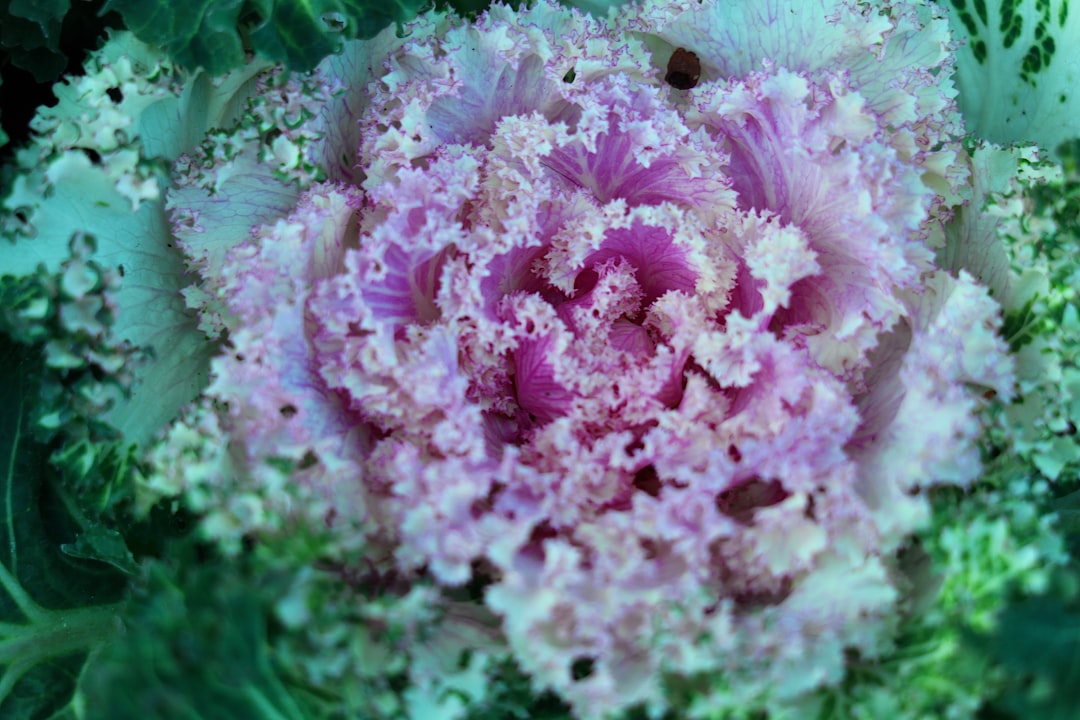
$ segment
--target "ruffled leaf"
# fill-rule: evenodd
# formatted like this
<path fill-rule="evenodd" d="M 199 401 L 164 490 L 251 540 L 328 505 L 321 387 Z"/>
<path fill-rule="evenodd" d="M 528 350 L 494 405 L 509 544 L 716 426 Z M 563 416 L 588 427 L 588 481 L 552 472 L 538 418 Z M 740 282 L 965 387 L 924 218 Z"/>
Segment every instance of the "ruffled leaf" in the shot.
<path fill-rule="evenodd" d="M 261 67 L 254 64 L 213 86 L 205 76 L 179 76 L 152 51 L 127 34 L 117 36 L 90 61 L 87 75 L 57 86 L 59 104 L 42 112 L 34 121 L 37 140 L 18 154 L 21 172 L 3 205 L 4 241 L 0 243 L 0 259 L 7 274 L 30 275 L 40 263 L 53 273 L 69 255 L 69 241 L 75 232 L 87 233 L 99 241 L 95 258 L 118 275 L 120 286 L 111 297 L 117 308 L 110 330 L 113 337 L 149 351 L 153 359 L 138 368 L 130 398 L 117 402 L 104 418 L 134 442 L 144 442 L 205 385 L 210 347 L 185 308 L 179 292 L 188 283 L 183 260 L 174 244 L 160 194 L 168 181 L 162 167 L 183 150 L 186 137 L 192 144 L 212 127 L 230 124 L 240 101 L 252 89 L 248 82 Z"/>

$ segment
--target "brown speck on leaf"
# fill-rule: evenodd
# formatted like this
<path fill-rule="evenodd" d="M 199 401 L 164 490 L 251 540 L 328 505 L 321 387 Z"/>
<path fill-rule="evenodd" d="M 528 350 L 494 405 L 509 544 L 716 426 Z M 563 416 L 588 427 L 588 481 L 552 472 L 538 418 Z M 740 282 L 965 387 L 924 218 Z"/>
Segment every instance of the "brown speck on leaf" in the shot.
<path fill-rule="evenodd" d="M 668 63 L 665 81 L 674 88 L 682 90 L 687 90 L 696 86 L 701 75 L 701 64 L 697 55 L 682 48 L 677 48 L 671 57 Z"/>

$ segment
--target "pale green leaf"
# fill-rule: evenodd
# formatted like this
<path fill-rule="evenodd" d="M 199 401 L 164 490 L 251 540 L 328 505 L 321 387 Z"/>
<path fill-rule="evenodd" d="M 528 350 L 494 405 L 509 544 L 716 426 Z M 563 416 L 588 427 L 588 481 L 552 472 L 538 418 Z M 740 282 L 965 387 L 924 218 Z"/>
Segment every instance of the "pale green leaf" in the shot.
<path fill-rule="evenodd" d="M 957 51 L 957 82 L 960 106 L 969 130 L 982 138 L 996 143 L 1035 142 L 1049 149 L 1080 133 L 1080 55 L 1080 6 L 1069 0 L 938 0 L 940 5 L 947 9 L 953 31 L 966 44 Z"/>

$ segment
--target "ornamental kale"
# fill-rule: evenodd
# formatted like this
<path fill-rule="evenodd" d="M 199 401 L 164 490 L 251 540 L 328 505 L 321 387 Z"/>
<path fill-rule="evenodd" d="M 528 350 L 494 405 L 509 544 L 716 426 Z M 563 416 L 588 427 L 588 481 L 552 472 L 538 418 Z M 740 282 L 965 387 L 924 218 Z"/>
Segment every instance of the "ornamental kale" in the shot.
<path fill-rule="evenodd" d="M 201 281 L 187 296 L 208 332 L 228 336 L 202 398 L 155 448 L 149 500 L 181 492 L 221 541 L 285 532 L 298 515 L 381 549 L 397 571 L 450 588 L 479 581 L 515 656 L 538 688 L 552 688 L 586 718 L 640 704 L 664 712 L 663 678 L 709 675 L 733 688 L 723 703 L 781 708 L 843 676 L 846 652 L 876 658 L 888 649 L 899 596 L 893 554 L 931 518 L 927 490 L 939 483 L 967 485 L 979 476 L 977 412 L 986 389 L 1009 399 L 1014 381 L 997 307 L 967 272 L 952 276 L 933 266 L 933 245 L 944 243 L 949 198 L 963 182 L 958 117 L 942 73 L 949 59 L 947 23 L 924 8 L 892 7 L 891 16 L 845 7 L 776 6 L 806 35 L 800 38 L 749 5 L 658 3 L 598 21 L 542 3 L 518 13 L 496 5 L 474 24 L 431 16 L 413 23 L 405 40 L 388 34 L 332 60 L 307 79 L 266 76 L 246 120 L 179 160 L 170 205 L 174 233 Z M 702 66 L 699 87 L 685 91 L 662 84 L 662 70 L 677 46 L 697 54 Z M 234 208 L 273 197 L 272 217 L 252 224 Z M 262 135 L 267 117 L 282 117 L 280 134 Z M 354 124 L 357 142 L 323 128 Z"/>
<path fill-rule="evenodd" d="M 1052 482 L 1075 477 L 1077 413 L 1075 267 L 1068 256 L 1069 186 L 1035 147 L 998 147 L 987 140 L 1059 140 L 1038 123 L 1005 137 L 970 86 L 972 67 L 1005 62 L 1028 35 L 990 36 L 986 9 L 896 0 L 650 0 L 613 6 L 604 19 L 540 0 L 514 8 L 497 3 L 473 19 L 437 10 L 377 33 L 350 29 L 322 44 L 284 42 L 280 11 L 289 4 L 201 3 L 198 43 L 175 17 L 164 43 L 179 63 L 118 32 L 38 116 L 3 216 L 4 333 L 48 375 L 38 461 L 55 470 L 58 494 L 91 511 L 64 552 L 133 577 L 124 604 L 97 610 L 73 712 L 96 704 L 118 717 L 209 712 L 270 717 L 452 718 L 552 710 L 575 717 L 972 717 L 983 699 L 1007 688 L 1006 666 L 967 640 L 996 632 L 1010 594 L 1041 595 L 1069 557 L 1048 505 Z M 1019 81 L 1039 98 L 1070 77 L 1051 50 L 1023 66 Z M 163 516 L 197 518 L 194 536 L 154 546 L 140 534 Z M 0 580 L 30 622 L 37 613 L 11 564 Z M 137 34 L 164 18 L 115 1 Z M 1062 2 L 1040 36 L 1061 38 L 1073 29 Z M 139 667 L 138 692 L 117 692 L 128 667 Z M 187 654 L 162 656 L 140 628 Z M 307 20 L 352 4 L 304 5 Z M 120 623 L 129 633 L 105 643 L 101 623 Z M 213 668 L 236 666 L 235 684 L 218 684 Z M 24 667 L 14 659 L 3 679 L 13 685 Z"/>

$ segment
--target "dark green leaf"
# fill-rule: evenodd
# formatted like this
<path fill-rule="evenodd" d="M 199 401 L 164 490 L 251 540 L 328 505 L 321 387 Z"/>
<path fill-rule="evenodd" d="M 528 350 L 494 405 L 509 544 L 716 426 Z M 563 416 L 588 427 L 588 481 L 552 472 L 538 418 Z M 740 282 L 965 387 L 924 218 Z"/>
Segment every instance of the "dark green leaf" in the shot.
<path fill-rule="evenodd" d="M 0 147 L 2 147 L 8 143 L 10 139 L 8 135 L 4 130 L 2 126 L 0 126 Z M 0 183 L 0 196 L 6 195 L 6 188 L 4 183 Z M 0 75 L 0 86 L 2 86 L 2 80 L 4 79 Z"/>
<path fill-rule="evenodd" d="M 1050 509 L 1058 516 L 1058 527 L 1067 534 L 1075 534 L 1080 533 L 1080 489 L 1054 499 L 1050 503 Z"/>
<path fill-rule="evenodd" d="M 339 49 L 342 41 L 346 39 L 372 37 L 393 23 L 400 23 L 415 17 L 427 0 L 252 0 L 251 5 L 261 20 L 250 32 L 255 51 L 272 60 L 284 63 L 287 67 L 303 71 L 313 69 L 323 58 Z"/>
<path fill-rule="evenodd" d="M 123 537 L 115 530 L 96 524 L 78 535 L 76 542 L 62 545 L 61 550 L 70 556 L 104 562 L 131 576 L 138 572 L 138 567 Z"/>
<path fill-rule="evenodd" d="M 41 27 L 43 33 L 54 42 L 58 41 L 59 30 L 63 19 L 70 9 L 70 0 L 11 0 L 9 11 L 11 15 L 27 19 L 36 23 Z"/>
<path fill-rule="evenodd" d="M 68 62 L 60 47 L 61 32 L 64 19 L 70 8 L 70 0 L 0 0 L 0 16 L 4 17 L 0 31 L 0 46 L 9 53 L 13 64 L 31 72 L 37 81 L 42 82 L 53 80 L 62 72 Z"/>
<path fill-rule="evenodd" d="M 5 17 L 3 25 L 0 29 L 0 46 L 4 47 L 10 57 L 12 64 L 31 73 L 37 82 L 47 82 L 57 78 L 63 71 L 67 64 L 66 59 L 57 47 L 52 45 L 37 23 L 17 17 Z"/>
<path fill-rule="evenodd" d="M 110 0 L 106 8 L 120 13 L 128 27 L 144 42 L 165 47 L 174 60 L 189 68 L 202 67 L 212 74 L 220 74 L 243 64 L 245 50 L 251 50 L 273 61 L 285 64 L 288 68 L 303 71 L 311 70 L 326 56 L 337 51 L 345 39 L 372 37 L 390 25 L 410 20 L 423 8 L 432 4 L 427 0 L 195 0 L 178 4 L 170 0 Z"/>
<path fill-rule="evenodd" d="M 49 481 L 48 448 L 34 438 L 31 425 L 40 393 L 39 385 L 43 374 L 40 357 L 33 351 L 10 341 L 6 336 L 0 336 L 0 371 L 8 382 L 0 383 L 0 489 L 0 561 L 31 595 L 44 604 L 58 606 L 83 604 L 94 596 L 102 584 L 115 586 L 93 570 L 85 583 L 72 582 L 84 568 L 75 565 L 59 552 L 60 543 L 74 538 L 74 526 L 66 512 L 64 498 L 56 493 Z M 0 609 L 10 610 L 11 600 L 2 599 Z"/>
<path fill-rule="evenodd" d="M 70 699 L 78 671 L 88 651 L 111 636 L 117 607 L 104 604 L 117 600 L 125 583 L 114 568 L 69 557 L 60 552 L 59 545 L 75 538 L 67 499 L 58 493 L 46 461 L 50 449 L 33 438 L 29 427 L 44 374 L 39 353 L 0 334 L 0 373 L 6 380 L 0 384 L 0 717 L 18 720 L 43 717 L 62 708 Z"/>
<path fill-rule="evenodd" d="M 94 441 L 87 439 L 66 442 L 50 456 L 50 462 L 59 472 L 63 485 L 77 501 L 82 512 L 94 520 L 101 518 L 115 519 L 130 508 L 133 496 L 133 476 L 138 472 L 139 454 L 137 446 L 121 441 Z"/>
<path fill-rule="evenodd" d="M 492 686 L 483 702 L 473 705 L 464 716 L 464 720 L 572 720 L 573 714 L 569 707 L 550 691 L 538 695 L 533 691 L 529 678 L 512 659 L 505 659 L 498 662 L 492 669 Z"/>
<path fill-rule="evenodd" d="M 451 9 L 460 16 L 473 19 L 492 5 L 491 0 L 437 0 L 436 4 L 436 8 L 442 10 Z M 527 0 L 503 0 L 504 4 L 508 5 L 516 10 Z"/>
<path fill-rule="evenodd" d="M 233 718 L 253 720 L 315 720 L 320 716 L 283 678 L 275 664 L 269 637 L 273 604 L 286 590 L 285 578 L 272 573 L 254 572 L 244 559 L 222 558 L 188 540 L 175 545 L 173 558 L 148 563 L 124 616 L 129 631 L 118 641 L 107 646 L 88 667 L 80 686 L 90 720 L 213 720 Z"/>
<path fill-rule="evenodd" d="M 242 64 L 244 60 L 244 48 L 237 28 L 244 0 L 191 0 L 187 2 L 172 2 L 168 0 L 111 0 L 106 7 L 119 12 L 130 30 L 143 41 L 153 45 L 164 46 L 175 61 L 191 69 L 202 67 L 212 74 L 221 74 Z"/>
<path fill-rule="evenodd" d="M 1080 705 L 1080 611 L 1053 597 L 1037 597 L 1018 602 L 1008 607 L 1002 615 L 997 632 L 991 637 L 968 636 L 969 642 L 988 653 L 1004 666 L 1010 680 L 1010 687 L 993 706 L 1000 711 L 1018 718 L 1038 718 L 1042 720 L 1073 720 Z"/>

